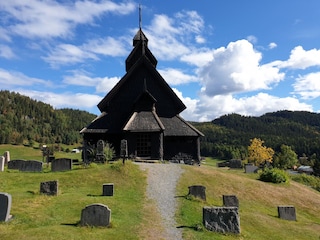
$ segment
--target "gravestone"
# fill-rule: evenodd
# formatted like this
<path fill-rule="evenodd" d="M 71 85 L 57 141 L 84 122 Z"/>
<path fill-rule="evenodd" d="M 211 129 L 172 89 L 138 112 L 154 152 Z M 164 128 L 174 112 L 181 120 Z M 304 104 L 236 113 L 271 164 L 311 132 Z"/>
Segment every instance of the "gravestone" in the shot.
<path fill-rule="evenodd" d="M 0 156 L 0 172 L 3 172 L 4 171 L 5 159 L 3 156 Z"/>
<path fill-rule="evenodd" d="M 41 194 L 50 195 L 58 195 L 58 181 L 54 180 L 56 181 L 52 181 L 42 182 L 40 184 L 40 192 Z"/>
<path fill-rule="evenodd" d="M 81 215 L 81 219 L 80 224 L 83 226 L 104 226 L 106 227 L 110 225 L 111 215 L 111 211 L 106 205 L 100 204 L 93 204 L 87 206 L 82 210 Z"/>
<path fill-rule="evenodd" d="M 42 162 L 34 160 L 27 160 L 29 161 L 24 161 L 24 163 L 20 166 L 19 170 L 25 172 L 42 172 Z"/>
<path fill-rule="evenodd" d="M 10 162 L 11 158 L 10 160 L 10 153 L 11 152 L 7 151 L 3 153 L 5 154 L 3 155 L 5 159 L 5 164 L 9 164 L 7 163 Z"/>
<path fill-rule="evenodd" d="M 58 171 L 68 171 L 72 169 L 72 160 L 67 158 L 58 158 L 60 159 L 56 159 L 52 160 L 51 165 L 51 171 L 55 172 Z"/>
<path fill-rule="evenodd" d="M 223 205 L 226 207 L 238 207 L 239 209 L 239 202 L 237 196 L 233 195 L 223 195 Z"/>
<path fill-rule="evenodd" d="M 10 194 L 2 192 L 0 192 L 0 222 L 2 221 L 6 222 L 10 220 L 12 216 L 10 214 L 12 199 Z"/>
<path fill-rule="evenodd" d="M 246 164 L 245 167 L 245 173 L 257 173 L 259 169 L 258 167 L 253 165 L 254 164 Z"/>
<path fill-rule="evenodd" d="M 293 206 L 278 206 L 278 217 L 285 220 L 296 221 L 296 214 L 295 207 Z"/>
<path fill-rule="evenodd" d="M 206 201 L 206 187 L 199 185 L 192 185 L 194 186 L 189 186 L 189 191 L 188 195 L 195 196 L 193 197 L 199 198 L 205 201 Z"/>
<path fill-rule="evenodd" d="M 242 161 L 238 159 L 233 159 L 229 161 L 229 167 L 235 169 L 241 169 L 242 167 Z"/>
<path fill-rule="evenodd" d="M 106 183 L 108 184 L 103 184 L 103 196 L 113 196 L 114 190 L 114 184 L 112 183 Z"/>
<path fill-rule="evenodd" d="M 8 162 L 8 169 L 17 169 L 19 170 L 24 163 L 26 161 L 22 160 L 10 160 L 12 161 Z"/>
<path fill-rule="evenodd" d="M 239 234 L 240 232 L 240 218 L 238 214 L 238 208 L 236 207 L 204 207 L 203 210 L 203 223 L 206 229 L 210 231 L 212 231 L 222 233 L 232 233 Z"/>

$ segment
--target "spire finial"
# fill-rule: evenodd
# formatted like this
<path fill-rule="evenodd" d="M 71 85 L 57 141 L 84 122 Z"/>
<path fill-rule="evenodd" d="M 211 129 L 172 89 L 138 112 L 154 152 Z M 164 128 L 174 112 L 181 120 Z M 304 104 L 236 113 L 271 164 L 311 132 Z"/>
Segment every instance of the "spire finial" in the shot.
<path fill-rule="evenodd" d="M 141 14 L 142 16 L 141 11 L 141 4 L 139 4 L 139 29 L 143 28 L 142 27 L 142 17 Z"/>

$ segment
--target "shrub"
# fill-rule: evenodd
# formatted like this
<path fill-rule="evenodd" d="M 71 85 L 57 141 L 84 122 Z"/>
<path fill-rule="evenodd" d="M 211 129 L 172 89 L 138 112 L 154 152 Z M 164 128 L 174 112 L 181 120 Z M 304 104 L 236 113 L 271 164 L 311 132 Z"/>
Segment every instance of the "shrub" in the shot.
<path fill-rule="evenodd" d="M 317 190 L 318 191 L 320 191 L 320 178 L 315 176 L 304 174 L 296 174 L 291 177 L 292 179 L 293 180 L 300 183 L 313 188 Z"/>
<path fill-rule="evenodd" d="M 283 170 L 276 168 L 265 168 L 261 171 L 259 171 L 259 179 L 262 181 L 267 182 L 278 183 L 287 182 L 289 181 L 289 177 L 287 173 Z"/>

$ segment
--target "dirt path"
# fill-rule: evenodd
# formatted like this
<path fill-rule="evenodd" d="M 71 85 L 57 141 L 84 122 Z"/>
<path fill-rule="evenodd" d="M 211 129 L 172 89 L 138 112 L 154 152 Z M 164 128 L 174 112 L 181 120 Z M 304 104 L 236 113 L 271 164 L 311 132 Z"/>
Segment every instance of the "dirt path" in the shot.
<path fill-rule="evenodd" d="M 177 224 L 175 220 L 175 215 L 177 203 L 175 196 L 176 196 L 176 185 L 183 170 L 179 164 L 169 164 L 147 163 L 136 163 L 140 166 L 141 170 L 147 171 L 147 197 L 157 208 L 157 213 L 160 223 L 156 223 L 157 227 L 156 226 L 154 233 L 151 225 L 150 228 L 151 231 L 146 232 L 147 235 L 145 239 L 157 239 L 178 240 L 182 239 L 182 234 L 181 229 L 177 229 Z"/>

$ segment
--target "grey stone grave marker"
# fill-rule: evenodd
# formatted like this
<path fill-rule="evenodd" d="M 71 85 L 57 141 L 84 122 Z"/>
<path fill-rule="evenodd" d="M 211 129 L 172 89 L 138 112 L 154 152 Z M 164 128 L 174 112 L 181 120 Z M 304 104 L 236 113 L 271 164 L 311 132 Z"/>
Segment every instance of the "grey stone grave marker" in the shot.
<path fill-rule="evenodd" d="M 296 214 L 295 207 L 293 206 L 278 206 L 278 217 L 285 220 L 296 221 Z"/>
<path fill-rule="evenodd" d="M 58 195 L 58 181 L 54 180 L 56 181 L 51 181 L 41 182 L 40 185 L 40 192 L 41 194 L 50 195 Z"/>
<path fill-rule="evenodd" d="M 7 151 L 3 153 L 5 154 L 3 155 L 5 159 L 5 164 L 9 164 L 7 163 L 10 162 L 11 158 L 10 160 L 10 153 L 11 152 Z"/>
<path fill-rule="evenodd" d="M 108 184 L 103 184 L 103 194 L 101 195 L 106 196 L 113 196 L 114 192 L 114 184 L 112 183 L 106 183 Z"/>
<path fill-rule="evenodd" d="M 259 169 L 258 167 L 253 165 L 254 164 L 246 164 L 245 167 L 245 173 L 257 173 Z"/>
<path fill-rule="evenodd" d="M 24 161 L 24 163 L 20 166 L 19 170 L 25 172 L 41 172 L 42 170 L 42 165 L 43 163 L 39 161 L 33 160 L 27 160 L 29 161 Z"/>
<path fill-rule="evenodd" d="M 111 217 L 111 211 L 106 205 L 100 204 L 93 204 L 87 206 L 82 210 L 81 215 L 81 219 L 80 224 L 83 226 L 104 226 L 106 227 L 110 225 Z"/>
<path fill-rule="evenodd" d="M 52 160 L 51 165 L 51 171 L 55 172 L 58 171 L 68 171 L 72 169 L 72 159 L 64 158 L 59 158 L 61 159 L 56 159 Z"/>
<path fill-rule="evenodd" d="M 239 209 L 239 202 L 237 196 L 233 195 L 223 195 L 223 205 L 226 207 L 238 207 Z"/>
<path fill-rule="evenodd" d="M 232 233 L 239 234 L 240 232 L 240 218 L 238 214 L 238 208 L 236 207 L 204 207 L 203 210 L 203 223 L 206 229 L 210 231 L 218 232 L 223 233 Z"/>
<path fill-rule="evenodd" d="M 6 222 L 10 220 L 12 216 L 10 214 L 12 199 L 10 194 L 2 192 L 0 192 L 0 221 L 2 221 Z"/>
<path fill-rule="evenodd" d="M 0 172 L 3 172 L 4 170 L 5 158 L 2 156 L 0 156 Z"/>
<path fill-rule="evenodd" d="M 19 170 L 24 163 L 26 161 L 22 160 L 10 160 L 12 161 L 8 162 L 8 169 L 17 169 Z"/>
<path fill-rule="evenodd" d="M 242 167 L 242 161 L 238 159 L 232 159 L 231 161 L 230 159 L 229 166 L 230 168 L 235 169 L 241 169 Z"/>
<path fill-rule="evenodd" d="M 201 199 L 205 201 L 206 201 L 206 187 L 201 185 L 192 185 L 194 186 L 189 186 L 189 191 L 188 195 L 190 195 Z"/>

